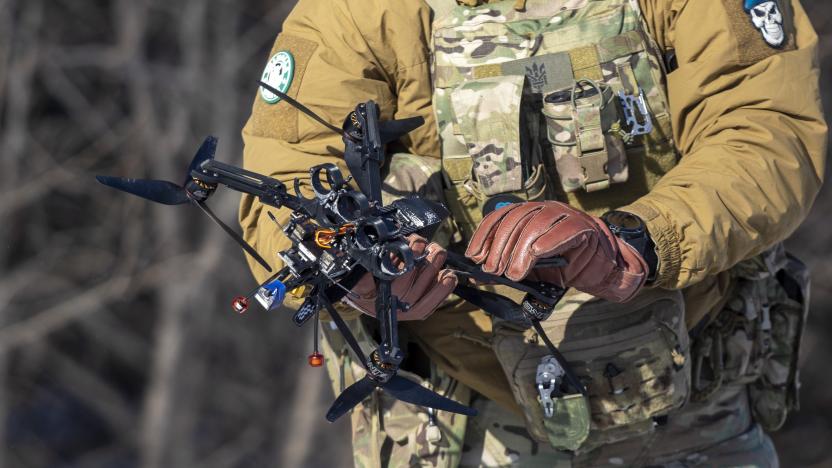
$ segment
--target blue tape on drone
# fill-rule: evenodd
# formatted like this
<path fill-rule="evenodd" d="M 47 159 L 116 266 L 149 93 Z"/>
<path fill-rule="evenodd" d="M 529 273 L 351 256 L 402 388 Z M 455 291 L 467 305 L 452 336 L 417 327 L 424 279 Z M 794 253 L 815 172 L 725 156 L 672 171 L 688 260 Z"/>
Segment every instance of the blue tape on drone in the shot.
<path fill-rule="evenodd" d="M 263 286 L 263 289 L 267 290 L 272 297 L 273 295 L 274 305 L 282 304 L 285 298 L 286 292 L 286 287 L 284 283 L 279 280 L 275 280 Z"/>

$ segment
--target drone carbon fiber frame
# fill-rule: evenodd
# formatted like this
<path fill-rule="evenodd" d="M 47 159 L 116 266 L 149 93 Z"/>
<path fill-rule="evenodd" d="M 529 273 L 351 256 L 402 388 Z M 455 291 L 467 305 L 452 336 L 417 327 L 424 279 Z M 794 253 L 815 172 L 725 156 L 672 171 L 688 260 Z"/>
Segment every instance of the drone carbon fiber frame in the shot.
<path fill-rule="evenodd" d="M 183 183 L 98 176 L 98 181 L 113 188 L 159 203 L 171 205 L 194 204 L 218 224 L 260 264 L 269 272 L 274 271 L 261 255 L 215 215 L 205 203 L 220 185 L 257 197 L 265 205 L 292 210 L 291 221 L 282 229 L 292 242 L 292 247 L 278 254 L 286 265 L 254 291 L 290 291 L 302 286 L 309 286 L 309 294 L 293 318 L 296 324 L 301 325 L 325 309 L 368 374 L 339 395 L 325 416 L 330 421 L 336 420 L 379 388 L 400 400 L 417 405 L 469 415 L 477 412 L 396 374 L 404 356 L 398 342 L 397 319 L 399 313 L 406 313 L 407 307 L 392 292 L 392 280 L 414 268 L 419 259 L 415 258 L 404 237 L 414 233 L 429 238 L 449 213 L 442 205 L 418 198 L 405 198 L 386 206 L 382 206 L 380 168 L 384 158 L 384 145 L 402 136 L 422 124 L 421 118 L 381 122 L 378 107 L 373 101 L 359 104 L 345 120 L 342 131 L 327 123 L 313 112 L 262 81 L 262 86 L 328 128 L 341 134 L 345 145 L 344 158 L 353 177 L 345 179 L 337 166 L 328 164 L 311 167 L 310 178 L 315 198 L 307 199 L 301 194 L 299 180 L 294 181 L 294 194 L 279 180 L 214 160 L 217 140 L 211 137 L 206 138 L 190 165 Z M 376 349 L 367 357 L 333 304 L 347 295 L 356 283 L 369 272 L 375 278 L 377 289 L 376 309 L 381 341 Z M 526 281 L 518 283 L 483 273 L 458 256 L 448 263 L 466 277 L 505 284 L 527 292 L 527 298 L 551 311 L 564 290 Z M 509 305 L 485 295 L 487 310 L 496 315 L 522 316 Z M 570 368 L 549 340 L 545 340 L 565 369 Z M 569 371 L 570 383 L 584 394 L 583 386 Z M 548 260 L 548 266 L 563 265 L 562 259 Z M 352 179 L 359 186 L 357 191 L 350 186 Z M 532 324 L 542 333 L 538 323 L 532 320 Z"/>

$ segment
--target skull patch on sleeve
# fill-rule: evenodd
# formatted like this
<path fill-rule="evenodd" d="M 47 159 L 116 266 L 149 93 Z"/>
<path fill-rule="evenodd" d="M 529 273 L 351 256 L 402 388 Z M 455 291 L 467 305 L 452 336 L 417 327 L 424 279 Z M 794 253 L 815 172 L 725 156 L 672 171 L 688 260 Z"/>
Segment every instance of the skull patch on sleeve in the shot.
<path fill-rule="evenodd" d="M 786 35 L 783 26 L 783 16 L 776 0 L 745 0 L 745 9 L 748 13 L 755 28 L 760 31 L 766 43 L 773 48 L 779 48 L 785 43 Z"/>

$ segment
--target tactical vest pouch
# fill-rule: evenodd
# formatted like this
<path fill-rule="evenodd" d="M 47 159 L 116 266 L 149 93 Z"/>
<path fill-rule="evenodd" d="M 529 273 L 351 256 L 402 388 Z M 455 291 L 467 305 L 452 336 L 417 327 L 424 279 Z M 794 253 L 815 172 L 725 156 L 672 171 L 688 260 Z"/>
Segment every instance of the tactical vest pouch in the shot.
<path fill-rule="evenodd" d="M 469 156 L 444 155 L 442 165 L 449 182 L 444 198 L 463 237 L 469 239 L 482 217 L 482 208 L 489 197 L 496 194 L 507 194 L 524 201 L 535 201 L 547 198 L 547 178 L 544 164 L 522 163 L 520 143 L 521 109 L 523 103 L 525 78 L 522 74 L 507 76 L 488 77 L 465 82 L 448 91 L 450 107 L 446 111 L 453 116 L 453 139 L 463 142 Z"/>
<path fill-rule="evenodd" d="M 473 162 L 473 174 L 483 194 L 488 196 L 500 193 L 519 191 L 523 186 L 523 174 L 520 151 L 520 111 L 524 80 L 524 75 L 486 78 L 465 82 L 451 91 L 451 102 L 458 126 Z"/>
<path fill-rule="evenodd" d="M 693 400 L 706 400 L 723 385 L 748 384 L 750 401 L 754 417 L 767 431 L 778 430 L 784 423 L 788 412 L 798 408 L 799 371 L 798 366 L 799 348 L 808 313 L 809 285 L 808 270 L 802 262 L 783 251 L 782 246 L 778 246 L 762 256 L 739 264 L 734 270 L 735 284 L 730 298 L 711 324 L 698 334 L 693 344 Z"/>
<path fill-rule="evenodd" d="M 562 188 L 567 193 L 583 189 L 590 192 L 606 189 L 613 183 L 625 183 L 628 177 L 627 155 L 622 136 L 617 100 L 610 87 L 583 79 L 571 88 L 547 94 L 543 99 L 543 112 L 546 117 L 548 139 L 553 149 L 555 164 Z"/>
<path fill-rule="evenodd" d="M 577 440 L 581 430 L 579 407 L 565 399 L 561 402 L 564 413 L 551 418 L 544 417 L 536 381 L 537 366 L 543 356 L 548 355 L 547 348 L 532 329 L 524 329 L 507 322 L 495 322 L 493 348 L 506 374 L 515 396 L 523 409 L 529 432 L 537 439 L 562 449 L 588 451 L 598 446 L 646 433 L 652 430 L 654 417 L 666 414 L 684 403 L 688 397 L 690 373 L 688 336 L 684 321 L 684 307 L 681 292 L 654 289 L 645 291 L 628 303 L 618 304 L 597 300 L 583 293 L 568 294 L 543 326 L 548 335 L 564 355 L 588 390 L 589 429 L 586 439 L 577 444 L 566 445 Z"/>

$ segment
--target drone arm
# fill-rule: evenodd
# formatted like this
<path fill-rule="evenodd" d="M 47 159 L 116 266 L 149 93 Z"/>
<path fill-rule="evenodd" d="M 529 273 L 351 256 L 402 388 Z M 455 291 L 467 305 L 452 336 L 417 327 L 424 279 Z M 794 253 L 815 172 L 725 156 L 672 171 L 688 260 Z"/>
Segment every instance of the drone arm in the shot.
<path fill-rule="evenodd" d="M 302 203 L 295 196 L 288 194 L 286 186 L 279 180 L 241 168 L 215 160 L 209 160 L 202 164 L 199 169 L 193 171 L 192 175 L 196 178 L 207 183 L 221 184 L 238 191 L 256 196 L 264 203 L 276 207 L 285 206 L 293 210 L 302 210 Z"/>
<path fill-rule="evenodd" d="M 528 293 L 536 299 L 547 304 L 551 304 L 557 300 L 562 296 L 557 294 L 553 297 L 542 293 L 539 283 L 526 280 L 518 282 L 510 280 L 502 276 L 493 275 L 483 272 L 479 266 L 475 265 L 463 256 L 448 250 L 446 264 L 452 268 L 483 283 L 493 283 L 507 286 L 520 291 Z M 563 266 L 567 263 L 562 257 L 555 257 L 549 260 L 545 266 L 550 267 L 556 267 Z M 551 289 L 556 290 L 563 289 L 553 285 L 549 285 Z"/>

